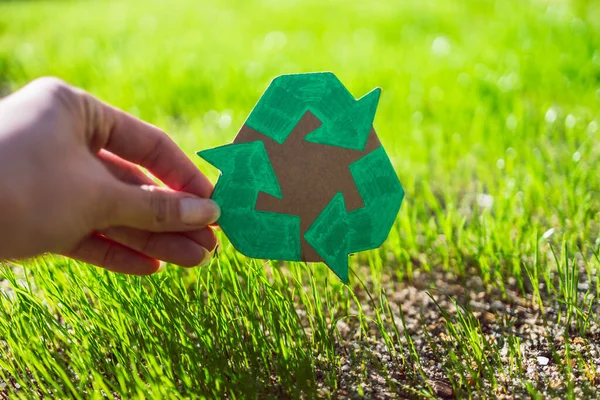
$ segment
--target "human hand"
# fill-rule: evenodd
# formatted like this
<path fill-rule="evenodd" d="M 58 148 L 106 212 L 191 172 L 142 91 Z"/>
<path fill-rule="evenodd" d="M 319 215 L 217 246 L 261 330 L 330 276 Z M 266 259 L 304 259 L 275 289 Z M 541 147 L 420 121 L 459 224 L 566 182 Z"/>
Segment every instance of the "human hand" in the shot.
<path fill-rule="evenodd" d="M 46 252 L 58 253 L 115 271 L 131 274 L 144 275 L 157 272 L 161 260 L 184 266 L 193 266 L 209 262 L 217 241 L 209 225 L 218 219 L 220 210 L 209 198 L 214 187 L 167 135 L 159 129 L 101 102 L 90 95 L 55 78 L 40 78 L 0 101 L 0 259 L 29 257 Z M 144 167 L 169 187 L 158 187 L 138 166 Z"/>

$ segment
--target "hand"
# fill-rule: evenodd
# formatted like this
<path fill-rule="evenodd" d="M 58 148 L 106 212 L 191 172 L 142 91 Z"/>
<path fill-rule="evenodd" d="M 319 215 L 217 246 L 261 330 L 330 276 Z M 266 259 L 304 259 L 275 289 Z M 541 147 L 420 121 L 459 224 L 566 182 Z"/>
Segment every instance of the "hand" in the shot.
<path fill-rule="evenodd" d="M 214 187 L 167 135 L 157 128 L 103 103 L 86 93 L 54 78 L 40 78 L 0 102 L 0 259 L 29 257 L 46 252 L 55 252 L 118 272 L 140 275 L 150 274 L 158 270 L 162 260 L 184 266 L 194 266 L 209 261 L 217 240 L 209 225 L 217 220 L 220 212 L 218 206 L 209 199 Z M 169 187 L 160 187 L 137 166 L 144 167 Z"/>

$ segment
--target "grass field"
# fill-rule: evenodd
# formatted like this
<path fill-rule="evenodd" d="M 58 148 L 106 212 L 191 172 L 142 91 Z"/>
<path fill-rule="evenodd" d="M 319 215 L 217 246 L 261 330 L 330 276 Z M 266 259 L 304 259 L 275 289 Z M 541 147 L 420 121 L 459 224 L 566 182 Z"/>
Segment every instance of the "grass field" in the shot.
<path fill-rule="evenodd" d="M 383 248 L 351 257 L 350 286 L 343 285 L 325 266 L 245 259 L 221 236 L 220 252 L 208 268 L 186 270 L 172 265 L 163 273 L 143 278 L 121 276 L 52 255 L 25 262 L 0 264 L 0 397 L 117 398 L 290 398 L 552 397 L 600 397 L 600 329 L 598 297 L 600 286 L 600 5 L 597 1 L 517 0 L 302 1 L 298 0 L 226 1 L 139 1 L 0 2 L 0 93 L 6 94 L 39 75 L 56 75 L 166 130 L 212 180 L 217 172 L 194 155 L 196 151 L 230 142 L 272 77 L 282 73 L 333 70 L 357 98 L 378 85 L 384 90 L 374 124 L 405 189 L 406 197 L 393 230 Z"/>

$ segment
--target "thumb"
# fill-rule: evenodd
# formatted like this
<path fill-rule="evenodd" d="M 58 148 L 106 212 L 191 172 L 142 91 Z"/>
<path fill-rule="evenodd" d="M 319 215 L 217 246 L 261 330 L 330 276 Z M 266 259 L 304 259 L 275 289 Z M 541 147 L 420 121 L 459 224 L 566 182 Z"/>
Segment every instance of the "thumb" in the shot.
<path fill-rule="evenodd" d="M 213 223 L 220 217 L 220 208 L 213 200 L 197 197 L 187 193 L 174 191 L 164 188 L 148 185 L 136 186 L 118 182 L 115 190 L 111 191 L 113 198 L 110 204 L 114 205 L 107 222 L 111 226 L 125 226 L 155 232 L 174 232 L 193 231 Z"/>

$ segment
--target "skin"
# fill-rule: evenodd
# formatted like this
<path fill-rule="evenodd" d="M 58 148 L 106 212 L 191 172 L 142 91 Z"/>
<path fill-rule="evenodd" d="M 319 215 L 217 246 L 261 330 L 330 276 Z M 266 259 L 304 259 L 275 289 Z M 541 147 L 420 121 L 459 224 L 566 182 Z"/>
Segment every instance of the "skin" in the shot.
<path fill-rule="evenodd" d="M 147 275 L 162 269 L 163 261 L 188 267 L 208 263 L 218 240 L 209 225 L 218 219 L 221 210 L 209 198 L 214 187 L 168 136 L 162 131 L 98 100 L 89 94 L 54 78 L 40 78 L 0 101 L 0 259 L 24 258 L 50 252 L 64 255 L 121 273 Z M 151 177 L 138 168 L 143 167 L 166 185 L 159 187 Z"/>

